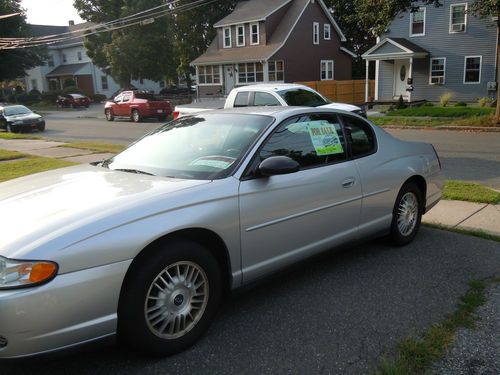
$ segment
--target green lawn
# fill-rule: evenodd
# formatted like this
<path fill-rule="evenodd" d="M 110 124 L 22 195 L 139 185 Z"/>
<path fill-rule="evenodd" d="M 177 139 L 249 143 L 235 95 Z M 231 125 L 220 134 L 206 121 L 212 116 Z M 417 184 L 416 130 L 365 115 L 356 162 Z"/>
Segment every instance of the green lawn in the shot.
<path fill-rule="evenodd" d="M 0 182 L 36 173 L 58 168 L 74 165 L 77 164 L 62 160 L 49 158 L 31 156 L 24 159 L 16 161 L 12 161 L 7 163 L 0 163 Z"/>
<path fill-rule="evenodd" d="M 94 142 L 73 142 L 67 143 L 60 147 L 66 147 L 77 148 L 94 151 L 99 152 L 118 153 L 124 150 L 126 147 L 125 145 Z"/>
<path fill-rule="evenodd" d="M 444 199 L 466 201 L 482 203 L 496 204 L 500 203 L 500 192 L 499 192 L 476 183 L 456 180 L 447 180 L 445 183 L 445 187 L 443 197 Z"/>
<path fill-rule="evenodd" d="M 28 134 L 12 133 L 8 133 L 4 131 L 0 131 L 0 139 L 40 139 L 40 137 L 34 135 Z"/>
<path fill-rule="evenodd" d="M 0 161 L 4 161 L 11 160 L 19 159 L 28 156 L 26 155 L 16 151 L 12 151 L 0 149 Z"/>
<path fill-rule="evenodd" d="M 465 118 L 489 115 L 494 114 L 495 108 L 465 107 L 433 107 L 421 106 L 419 107 L 411 107 L 403 109 L 394 110 L 387 113 L 388 116 L 408 116 L 412 117 L 416 116 L 429 117 L 440 117 L 461 118 Z"/>
<path fill-rule="evenodd" d="M 369 117 L 370 121 L 379 126 L 405 126 L 424 127 L 453 126 L 462 126 L 466 127 L 470 126 L 477 127 L 492 127 L 497 126 L 493 115 L 485 115 L 484 116 L 480 116 L 465 118 L 456 118 L 452 117 L 446 118 L 421 118 L 398 116 L 393 116 Z"/>

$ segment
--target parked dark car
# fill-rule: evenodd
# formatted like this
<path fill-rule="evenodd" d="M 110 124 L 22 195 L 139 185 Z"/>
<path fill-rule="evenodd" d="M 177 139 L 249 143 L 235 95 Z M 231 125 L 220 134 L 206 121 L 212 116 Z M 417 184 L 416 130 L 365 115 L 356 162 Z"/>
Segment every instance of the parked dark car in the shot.
<path fill-rule="evenodd" d="M 66 94 L 68 95 L 59 96 L 57 100 L 56 99 L 56 104 L 60 107 L 68 107 L 72 108 L 79 107 L 84 107 L 88 108 L 91 103 L 91 101 L 89 97 L 79 94 Z"/>
<path fill-rule="evenodd" d="M 42 116 L 33 112 L 28 108 L 22 105 L 8 105 L 6 106 L 0 106 L 0 128 L 4 129 L 8 132 L 14 132 L 14 133 L 31 130 L 45 131 L 45 121 Z"/>

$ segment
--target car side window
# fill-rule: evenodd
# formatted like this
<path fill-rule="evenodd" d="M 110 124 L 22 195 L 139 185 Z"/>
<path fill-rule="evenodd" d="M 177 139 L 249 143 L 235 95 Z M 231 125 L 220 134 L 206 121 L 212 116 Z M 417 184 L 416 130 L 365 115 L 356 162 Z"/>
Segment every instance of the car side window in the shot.
<path fill-rule="evenodd" d="M 254 99 L 254 106 L 281 106 L 281 103 L 272 95 L 268 93 L 262 92 L 255 92 Z"/>
<path fill-rule="evenodd" d="M 363 120 L 352 116 L 344 115 L 342 116 L 347 140 L 350 146 L 353 158 L 357 158 L 369 155 L 376 151 L 376 142 L 373 130 L 369 124 Z"/>
<path fill-rule="evenodd" d="M 237 93 L 234 103 L 234 107 L 246 107 L 248 106 L 248 102 L 249 92 L 244 91 L 242 92 Z"/>
<path fill-rule="evenodd" d="M 319 114 L 317 115 L 305 115 L 288 120 L 278 127 L 273 134 L 266 142 L 262 148 L 258 157 L 259 162 L 271 156 L 276 156 L 280 155 L 287 156 L 298 162 L 302 168 L 316 167 L 338 162 L 345 161 L 347 156 L 344 137 L 341 126 L 336 115 L 328 114 Z"/>
<path fill-rule="evenodd" d="M 123 96 L 123 100 L 121 101 L 125 102 L 129 102 L 130 100 L 131 95 L 129 94 L 127 94 Z"/>
<path fill-rule="evenodd" d="M 119 95 L 114 98 L 115 103 L 116 102 L 121 102 L 121 101 L 123 97 L 123 95 L 121 94 Z"/>

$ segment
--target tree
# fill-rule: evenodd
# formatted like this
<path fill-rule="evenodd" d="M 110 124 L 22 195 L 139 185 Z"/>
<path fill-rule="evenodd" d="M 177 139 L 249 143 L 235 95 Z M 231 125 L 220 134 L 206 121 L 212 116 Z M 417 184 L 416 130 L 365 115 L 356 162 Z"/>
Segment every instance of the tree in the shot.
<path fill-rule="evenodd" d="M 0 81 L 6 80 L 10 80 L 25 76 L 27 70 L 42 64 L 46 57 L 46 53 L 45 49 L 39 48 L 27 48 L 25 49 L 6 49 L 0 50 Z M 0 20 L 0 37 L 8 38 L 19 37 L 23 38 L 31 36 L 31 31 L 29 26 L 26 22 L 26 17 L 20 4 L 21 0 L 0 0 L 0 14 L 22 13 L 19 15 L 6 18 Z"/>

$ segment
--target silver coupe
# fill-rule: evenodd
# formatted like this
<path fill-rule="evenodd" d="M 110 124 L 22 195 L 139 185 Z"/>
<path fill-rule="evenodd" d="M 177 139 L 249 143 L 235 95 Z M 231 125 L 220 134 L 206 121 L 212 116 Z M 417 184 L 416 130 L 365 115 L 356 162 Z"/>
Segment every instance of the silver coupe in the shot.
<path fill-rule="evenodd" d="M 0 358 L 22 357 L 66 348 L 113 335 L 130 346 L 153 355 L 170 355 L 189 347 L 205 332 L 224 294 L 312 255 L 366 238 L 385 234 L 396 246 L 412 242 L 418 231 L 422 215 L 439 201 L 442 195 L 443 180 L 439 158 L 432 145 L 398 140 L 360 116 L 344 111 L 321 108 L 268 107 L 216 111 L 183 118 L 166 124 L 145 136 L 111 159 L 92 165 L 81 165 L 28 176 L 0 184 Z"/>

